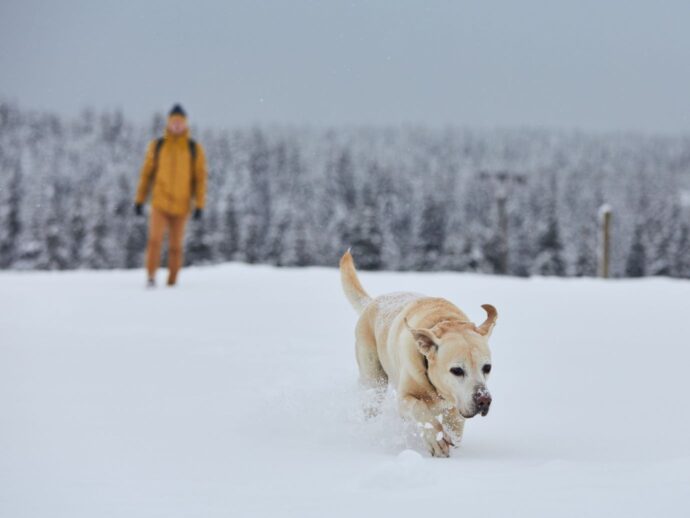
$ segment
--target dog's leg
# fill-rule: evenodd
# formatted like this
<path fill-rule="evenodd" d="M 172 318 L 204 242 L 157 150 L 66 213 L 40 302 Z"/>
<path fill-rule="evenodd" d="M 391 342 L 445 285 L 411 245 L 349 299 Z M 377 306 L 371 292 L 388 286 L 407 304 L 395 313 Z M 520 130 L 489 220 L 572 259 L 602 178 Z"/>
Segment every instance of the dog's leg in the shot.
<path fill-rule="evenodd" d="M 356 356 L 360 374 L 360 384 L 364 392 L 365 399 L 364 404 L 364 412 L 367 417 L 373 417 L 379 414 L 381 405 L 385 397 L 388 382 L 388 378 L 379 360 L 375 343 L 358 333 L 356 344 Z"/>
<path fill-rule="evenodd" d="M 432 456 L 443 457 L 448 457 L 450 448 L 453 444 L 452 440 L 436 417 L 436 413 L 430 407 L 427 403 L 411 394 L 404 394 L 400 399 L 400 409 L 402 415 L 416 423 L 420 428 L 420 432 Z"/>
<path fill-rule="evenodd" d="M 453 407 L 443 413 L 443 422 L 449 430 L 456 445 L 457 445 L 461 442 L 464 430 L 465 419 L 462 417 L 457 408 Z"/>
<path fill-rule="evenodd" d="M 364 405 L 364 412 L 367 417 L 374 417 L 378 415 L 381 410 L 381 405 L 386 396 L 386 389 L 388 386 L 388 377 L 382 367 L 376 354 L 376 350 L 357 341 L 357 362 L 359 366 L 359 381 L 364 393 L 365 398 Z"/>

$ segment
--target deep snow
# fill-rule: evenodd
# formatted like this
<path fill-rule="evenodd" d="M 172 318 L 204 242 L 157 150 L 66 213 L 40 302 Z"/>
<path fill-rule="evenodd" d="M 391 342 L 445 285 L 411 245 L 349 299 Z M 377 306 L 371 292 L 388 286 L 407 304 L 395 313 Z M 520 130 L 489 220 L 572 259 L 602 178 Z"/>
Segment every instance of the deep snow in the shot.
<path fill-rule="evenodd" d="M 448 459 L 429 458 L 408 426 L 397 417 L 391 396 L 382 417 L 367 422 L 361 415 L 352 337 L 356 317 L 342 295 L 336 269 L 281 270 L 239 264 L 184 270 L 179 288 L 144 290 L 142 272 L 0 273 L 0 517 L 39 517 L 374 516 L 439 516 L 611 516 L 690 516 L 690 418 L 687 399 L 690 392 L 690 282 L 661 279 L 618 281 L 504 278 L 456 274 L 363 273 L 363 282 L 371 294 L 407 290 L 448 297 L 475 319 L 483 320 L 482 302 L 494 303 L 500 312 L 492 343 L 494 369 L 489 385 L 495 399 L 488 417 L 469 420 L 462 446 Z"/>

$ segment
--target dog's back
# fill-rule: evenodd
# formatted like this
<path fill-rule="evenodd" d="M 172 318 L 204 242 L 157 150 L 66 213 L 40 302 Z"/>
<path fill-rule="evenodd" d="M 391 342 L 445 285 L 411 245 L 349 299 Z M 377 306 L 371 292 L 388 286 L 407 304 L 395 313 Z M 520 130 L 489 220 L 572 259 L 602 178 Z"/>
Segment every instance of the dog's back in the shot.
<path fill-rule="evenodd" d="M 423 295 L 410 292 L 395 292 L 382 295 L 372 298 L 366 291 L 359 280 L 352 255 L 349 250 L 342 256 L 340 263 L 341 282 L 345 295 L 352 306 L 360 316 L 366 311 L 382 323 L 390 324 L 403 310 L 411 302 L 424 298 Z"/>

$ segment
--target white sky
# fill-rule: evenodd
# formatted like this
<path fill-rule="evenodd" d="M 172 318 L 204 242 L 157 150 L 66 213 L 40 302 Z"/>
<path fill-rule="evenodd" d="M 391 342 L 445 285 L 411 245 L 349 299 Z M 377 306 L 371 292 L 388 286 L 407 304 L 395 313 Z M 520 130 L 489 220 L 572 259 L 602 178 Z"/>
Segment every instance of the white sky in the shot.
<path fill-rule="evenodd" d="M 27 107 L 46 108 L 62 113 L 76 113 L 85 106 L 123 109 L 128 116 L 146 121 L 154 111 L 167 111 L 172 103 L 181 100 L 197 124 L 223 126 L 273 122 L 324 125 L 350 123 L 396 124 L 402 122 L 475 126 L 543 126 L 600 130 L 631 130 L 690 133 L 690 1 L 592 0 L 526 0 L 458 1 L 400 0 L 347 2 L 341 1 L 161 1 L 131 2 L 2 0 L 0 4 L 0 97 L 19 101 Z"/>

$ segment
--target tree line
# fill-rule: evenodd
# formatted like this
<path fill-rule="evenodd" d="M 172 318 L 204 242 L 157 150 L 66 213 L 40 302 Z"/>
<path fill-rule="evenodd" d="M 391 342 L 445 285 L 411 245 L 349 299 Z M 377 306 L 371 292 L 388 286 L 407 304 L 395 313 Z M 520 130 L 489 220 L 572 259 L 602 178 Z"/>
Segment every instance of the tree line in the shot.
<path fill-rule="evenodd" d="M 304 128 L 271 126 L 220 130 L 192 127 L 193 136 L 205 146 L 209 168 L 208 201 L 204 219 L 189 224 L 185 258 L 188 265 L 236 261 L 284 266 L 336 265 L 341 252 L 352 246 L 359 267 L 376 270 L 448 270 L 517 275 L 594 276 L 597 270 L 598 208 L 605 202 L 613 208 L 612 276 L 624 277 L 659 275 L 690 278 L 690 216 L 686 207 L 690 182 L 690 137 L 631 134 L 593 134 L 543 129 L 479 130 L 459 128 L 381 127 Z M 136 124 L 118 111 L 85 110 L 78 117 L 66 118 L 0 101 L 0 268 L 45 270 L 141 268 L 146 238 L 146 219 L 134 216 L 133 198 L 146 143 L 162 133 L 165 117 L 156 114 L 148 124 Z"/>

